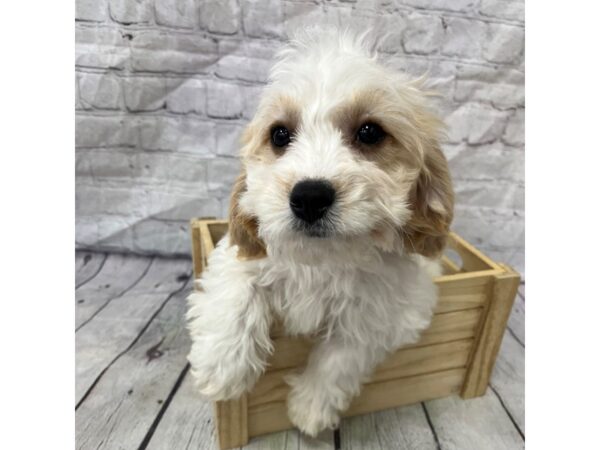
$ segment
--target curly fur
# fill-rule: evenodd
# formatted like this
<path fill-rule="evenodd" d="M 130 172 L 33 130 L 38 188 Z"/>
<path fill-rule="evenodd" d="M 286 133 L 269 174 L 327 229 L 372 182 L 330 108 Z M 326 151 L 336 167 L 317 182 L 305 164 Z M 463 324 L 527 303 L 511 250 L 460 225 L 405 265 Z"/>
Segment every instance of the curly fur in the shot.
<path fill-rule="evenodd" d="M 437 145 L 443 124 L 427 109 L 422 80 L 414 81 L 379 64 L 365 37 L 345 32 L 309 30 L 294 38 L 279 54 L 257 112 L 243 136 L 242 153 L 243 168 L 232 195 L 229 232 L 210 255 L 208 268 L 199 281 L 201 292 L 190 294 L 188 318 L 192 344 L 189 359 L 199 392 L 215 400 L 235 398 L 251 389 L 265 369 L 266 360 L 273 350 L 269 332 L 273 319 L 281 320 L 288 334 L 318 336 L 319 342 L 313 350 L 302 373 L 289 378 L 288 414 L 294 425 L 312 436 L 325 428 L 337 426 L 339 418 L 376 367 L 392 350 L 417 341 L 421 331 L 428 327 L 438 295 L 431 276 L 440 273 L 436 258 L 442 251 L 452 218 L 453 196 L 447 164 Z M 293 185 L 307 178 L 327 179 L 336 190 L 336 200 L 323 223 L 321 237 L 310 236 L 298 227 L 288 201 Z M 366 119 L 381 124 L 388 136 L 377 149 L 363 148 L 353 138 L 357 129 Z M 273 124 L 283 124 L 293 132 L 293 139 L 285 152 L 270 145 L 270 133 Z"/>

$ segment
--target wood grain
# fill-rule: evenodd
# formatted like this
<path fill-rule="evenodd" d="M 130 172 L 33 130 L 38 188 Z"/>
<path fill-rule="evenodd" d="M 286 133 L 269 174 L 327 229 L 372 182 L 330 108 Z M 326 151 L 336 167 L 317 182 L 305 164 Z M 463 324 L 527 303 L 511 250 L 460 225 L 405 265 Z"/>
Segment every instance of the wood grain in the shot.
<path fill-rule="evenodd" d="M 149 268 L 152 262 L 152 258 L 131 255 L 115 254 L 109 254 L 100 273 L 91 280 L 76 290 L 75 303 L 75 325 L 77 329 L 92 318 L 97 312 L 105 307 L 110 301 L 121 296 L 134 287 Z"/>
<path fill-rule="evenodd" d="M 98 377 L 118 355 L 125 351 L 138 337 L 153 316 L 166 301 L 178 291 L 183 290 L 191 271 L 190 262 L 186 260 L 178 260 L 156 259 L 146 274 L 138 284 L 124 295 L 114 300 L 76 334 L 76 401 L 79 402 Z"/>
<path fill-rule="evenodd" d="M 508 267 L 504 266 L 505 273 L 496 276 L 490 301 L 485 312 L 485 317 L 482 325 L 480 334 L 476 339 L 473 354 L 470 361 L 461 394 L 465 399 L 483 395 L 486 390 L 501 343 L 509 316 L 513 305 L 520 279 L 519 275 Z"/>
<path fill-rule="evenodd" d="M 447 450 L 515 450 L 524 448 L 524 441 L 502 407 L 501 403 L 490 389 L 484 396 L 465 401 L 456 395 L 424 402 L 442 449 Z"/>
<path fill-rule="evenodd" d="M 516 423 L 521 433 L 524 434 L 525 426 L 525 349 L 514 337 L 511 333 L 507 331 L 504 336 L 500 350 L 491 377 L 490 384 L 495 393 L 499 396 L 503 406 Z"/>
<path fill-rule="evenodd" d="M 215 405 L 215 416 L 219 425 L 217 432 L 219 443 L 221 449 L 227 449 L 244 445 L 248 442 L 249 437 L 248 428 L 248 404 L 247 395 L 243 395 L 240 399 L 216 402 Z"/>
<path fill-rule="evenodd" d="M 453 369 L 429 374 L 403 378 L 404 379 L 365 384 L 361 394 L 353 403 L 344 415 L 349 416 L 387 409 L 400 405 L 415 403 L 422 400 L 448 395 L 459 391 L 464 377 L 464 369 Z M 284 430 L 292 426 L 287 416 L 286 402 L 281 398 L 281 393 L 287 388 L 280 382 L 274 389 L 280 390 L 272 394 L 265 391 L 262 399 L 250 405 L 251 394 L 249 398 L 249 407 L 248 428 L 250 436 Z M 271 397 L 272 401 L 262 402 Z"/>
<path fill-rule="evenodd" d="M 319 434 L 316 438 L 312 438 L 301 433 L 294 429 L 268 434 L 263 436 L 252 438 L 249 443 L 241 448 L 243 450 L 334 450 L 333 431 L 327 430 Z"/>
<path fill-rule="evenodd" d="M 365 449 L 376 450 L 436 450 L 436 444 L 434 436 L 428 422 L 421 404 L 411 405 L 343 419 L 340 427 L 341 439 L 341 450 L 361 450 Z"/>
<path fill-rule="evenodd" d="M 191 375 L 188 371 L 181 386 L 175 394 L 169 406 L 157 427 L 147 446 L 147 450 L 187 450 L 191 449 L 200 450 L 219 450 L 218 441 L 215 430 L 214 421 L 214 408 L 213 403 L 201 397 L 194 387 Z"/>
<path fill-rule="evenodd" d="M 106 253 L 91 252 L 83 251 L 77 251 L 75 257 L 75 286 L 80 287 L 92 279 L 99 272 L 107 257 Z"/>
<path fill-rule="evenodd" d="M 185 300 L 190 283 L 188 287 L 169 300 L 134 345 L 119 357 L 102 376 L 76 412 L 76 436 L 77 448 L 88 449 L 138 448 L 151 428 L 187 362 L 186 357 L 189 347 L 189 337 L 183 325 L 186 305 Z"/>

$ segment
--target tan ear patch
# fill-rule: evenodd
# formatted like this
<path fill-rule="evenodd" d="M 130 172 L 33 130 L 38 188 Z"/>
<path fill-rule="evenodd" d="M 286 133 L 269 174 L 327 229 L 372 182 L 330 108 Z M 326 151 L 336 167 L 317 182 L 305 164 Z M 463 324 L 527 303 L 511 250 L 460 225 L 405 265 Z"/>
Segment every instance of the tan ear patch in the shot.
<path fill-rule="evenodd" d="M 230 245 L 238 245 L 238 259 L 259 259 L 267 256 L 266 247 L 264 243 L 258 236 L 258 220 L 240 210 L 239 203 L 240 196 L 246 191 L 246 175 L 243 170 L 235 182 L 232 192 L 229 213 L 229 223 Z"/>
<path fill-rule="evenodd" d="M 412 217 L 402 230 L 403 239 L 405 248 L 410 252 L 418 253 L 424 256 L 431 257 L 439 256 L 445 248 L 451 222 L 453 218 L 454 196 L 451 180 L 446 159 L 440 149 L 436 147 L 428 150 L 425 155 L 425 164 L 418 178 L 411 195 L 411 201 L 413 208 Z"/>

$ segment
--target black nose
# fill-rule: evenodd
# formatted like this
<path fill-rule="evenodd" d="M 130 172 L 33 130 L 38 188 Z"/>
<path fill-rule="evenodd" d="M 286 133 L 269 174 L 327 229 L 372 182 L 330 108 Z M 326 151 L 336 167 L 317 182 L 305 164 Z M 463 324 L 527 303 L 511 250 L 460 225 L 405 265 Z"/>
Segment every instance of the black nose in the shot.
<path fill-rule="evenodd" d="M 305 180 L 297 183 L 292 190 L 290 197 L 290 206 L 296 217 L 308 223 L 312 223 L 323 217 L 335 199 L 335 191 L 332 185 L 328 182 L 324 180 Z"/>

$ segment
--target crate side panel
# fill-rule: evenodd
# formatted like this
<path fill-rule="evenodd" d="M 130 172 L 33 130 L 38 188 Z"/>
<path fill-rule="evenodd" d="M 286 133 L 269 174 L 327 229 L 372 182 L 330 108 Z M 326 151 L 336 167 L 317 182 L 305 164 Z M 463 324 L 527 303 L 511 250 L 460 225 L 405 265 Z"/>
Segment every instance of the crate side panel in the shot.
<path fill-rule="evenodd" d="M 352 404 L 350 408 L 343 416 L 351 416 L 401 406 L 450 395 L 459 391 L 463 381 L 465 368 L 447 370 L 438 372 L 395 380 L 366 384 L 361 394 Z M 293 426 L 289 420 L 285 400 L 280 400 L 252 406 L 248 410 L 248 431 L 250 437 L 287 429 Z"/>
<path fill-rule="evenodd" d="M 459 341 L 402 349 L 389 356 L 376 370 L 368 384 L 386 381 L 395 380 L 401 383 L 400 379 L 446 370 L 465 367 L 472 347 L 473 339 L 465 339 Z M 286 376 L 294 372 L 297 368 L 289 368 L 275 371 L 267 371 L 257 383 L 252 391 L 248 396 L 248 407 L 252 408 L 258 405 L 276 402 L 285 400 L 289 389 L 284 380 Z"/>

